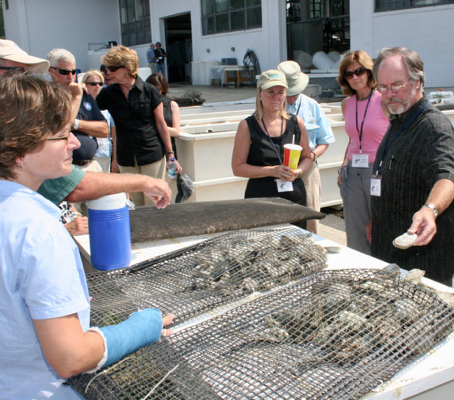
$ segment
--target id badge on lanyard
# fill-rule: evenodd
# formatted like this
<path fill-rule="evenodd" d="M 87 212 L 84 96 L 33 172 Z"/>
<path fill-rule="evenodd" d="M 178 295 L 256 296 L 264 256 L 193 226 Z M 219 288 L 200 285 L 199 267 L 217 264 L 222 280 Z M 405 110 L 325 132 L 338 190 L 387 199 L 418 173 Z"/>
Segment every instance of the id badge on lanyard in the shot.
<path fill-rule="evenodd" d="M 356 168 L 368 168 L 369 166 L 369 154 L 365 154 L 361 153 L 359 154 L 353 154 L 352 159 L 352 166 Z"/>
<path fill-rule="evenodd" d="M 371 183 L 370 192 L 371 196 L 375 196 L 380 197 L 381 195 L 381 180 L 382 176 L 380 175 L 372 175 L 371 178 Z"/>
<path fill-rule="evenodd" d="M 279 193 L 284 192 L 289 192 L 294 190 L 293 186 L 293 182 L 289 182 L 281 179 L 276 179 L 277 189 Z"/>

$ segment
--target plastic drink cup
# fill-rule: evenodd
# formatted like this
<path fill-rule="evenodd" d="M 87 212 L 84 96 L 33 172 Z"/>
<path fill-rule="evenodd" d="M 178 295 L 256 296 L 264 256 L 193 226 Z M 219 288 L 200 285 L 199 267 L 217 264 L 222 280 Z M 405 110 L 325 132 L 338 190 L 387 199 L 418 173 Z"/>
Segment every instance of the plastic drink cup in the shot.
<path fill-rule="evenodd" d="M 302 150 L 302 146 L 295 144 L 285 144 L 284 147 L 284 165 L 289 167 L 293 170 L 296 170 L 299 163 L 300 158 Z"/>

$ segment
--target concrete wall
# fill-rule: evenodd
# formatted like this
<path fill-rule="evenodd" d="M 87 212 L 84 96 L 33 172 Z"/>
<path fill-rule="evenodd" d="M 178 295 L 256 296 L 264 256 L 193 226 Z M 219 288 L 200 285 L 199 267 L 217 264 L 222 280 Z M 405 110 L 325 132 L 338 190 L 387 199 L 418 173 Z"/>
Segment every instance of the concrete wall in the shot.
<path fill-rule="evenodd" d="M 121 43 L 121 37 L 119 19 L 119 9 L 118 0 L 22 0 L 9 1 L 9 10 L 3 10 L 5 23 L 6 38 L 15 41 L 22 49 L 35 56 L 44 58 L 51 49 L 58 47 L 64 48 L 70 51 L 75 55 L 78 69 L 85 70 L 87 65 L 86 59 L 89 48 L 88 43 L 106 43 L 113 40 Z"/>
<path fill-rule="evenodd" d="M 361 0 L 350 0 L 351 26 L 351 50 L 362 49 L 366 51 L 375 59 L 379 50 L 384 47 L 404 46 L 418 52 L 424 62 L 427 78 L 426 87 L 433 87 L 443 86 L 447 87 L 454 86 L 454 75 L 452 71 L 454 64 L 454 43 L 452 39 L 454 32 L 454 5 L 445 5 L 425 7 L 394 11 L 374 13 L 374 2 Z"/>

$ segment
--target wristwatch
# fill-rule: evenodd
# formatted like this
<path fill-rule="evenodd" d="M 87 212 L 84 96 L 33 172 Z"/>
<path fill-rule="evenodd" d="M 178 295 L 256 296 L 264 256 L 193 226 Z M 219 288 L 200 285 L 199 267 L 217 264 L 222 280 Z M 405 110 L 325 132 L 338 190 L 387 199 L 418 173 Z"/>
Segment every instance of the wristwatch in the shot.
<path fill-rule="evenodd" d="M 317 156 L 314 151 L 311 151 L 311 152 L 314 156 L 314 160 L 312 161 L 316 162 L 317 160 Z"/>
<path fill-rule="evenodd" d="M 79 119 L 75 119 L 73 127 L 73 128 L 76 132 L 79 128 Z"/>
<path fill-rule="evenodd" d="M 434 214 L 434 217 L 437 218 L 438 212 L 434 205 L 429 203 L 425 204 L 422 208 L 426 208 L 425 207 L 432 209 Z"/>

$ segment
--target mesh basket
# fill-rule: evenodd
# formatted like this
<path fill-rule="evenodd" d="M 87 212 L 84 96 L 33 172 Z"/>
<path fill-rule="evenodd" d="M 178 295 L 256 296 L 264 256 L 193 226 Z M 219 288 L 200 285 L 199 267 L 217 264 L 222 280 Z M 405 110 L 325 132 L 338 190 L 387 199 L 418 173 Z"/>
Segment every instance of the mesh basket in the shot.
<path fill-rule="evenodd" d="M 86 374 L 70 379 L 70 385 L 88 399 L 315 399 L 358 399 L 436 345 L 452 332 L 454 310 L 427 289 L 375 270 L 351 270 L 329 271 L 325 270 L 302 279 L 235 308 L 221 315 L 178 332 L 170 337 L 145 347 L 95 375 Z"/>
<path fill-rule="evenodd" d="M 174 323 L 181 323 L 189 318 L 221 305 L 243 298 L 254 292 L 262 292 L 319 271 L 326 267 L 326 256 L 321 248 L 314 244 L 310 236 L 299 229 L 294 227 L 282 230 L 246 230 L 225 234 L 190 247 L 139 264 L 133 267 L 107 272 L 88 274 L 87 279 L 91 298 L 91 326 L 104 326 L 118 323 L 128 318 L 132 312 L 149 307 L 155 307 L 161 310 L 164 315 L 170 313 L 175 315 Z"/>

